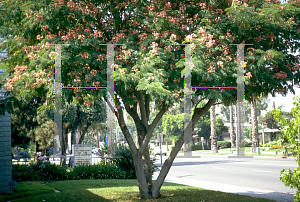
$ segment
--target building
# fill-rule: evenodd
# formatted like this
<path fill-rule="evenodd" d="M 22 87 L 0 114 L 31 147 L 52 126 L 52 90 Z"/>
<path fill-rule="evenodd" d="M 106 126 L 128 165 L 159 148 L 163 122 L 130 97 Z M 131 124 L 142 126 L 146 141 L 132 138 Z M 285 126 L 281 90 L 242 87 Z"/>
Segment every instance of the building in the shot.
<path fill-rule="evenodd" d="M 12 161 L 11 140 L 11 118 L 10 114 L 6 112 L 4 116 L 0 116 L 0 146 L 1 144 L 0 151 L 0 193 L 11 193 L 10 187 L 8 186 L 8 182 L 12 180 Z M 0 99 L 4 99 L 5 97 L 5 90 L 2 88 L 0 88 Z M 8 52 L 0 52 L 0 58 L 6 56 Z M 3 69 L 0 69 L 0 76 L 4 73 Z"/>

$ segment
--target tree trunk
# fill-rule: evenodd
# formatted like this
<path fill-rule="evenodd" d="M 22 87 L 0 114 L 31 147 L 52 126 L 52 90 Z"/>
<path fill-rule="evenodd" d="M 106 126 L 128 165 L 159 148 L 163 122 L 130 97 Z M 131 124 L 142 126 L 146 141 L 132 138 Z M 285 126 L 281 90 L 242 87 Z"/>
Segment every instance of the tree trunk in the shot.
<path fill-rule="evenodd" d="M 89 127 L 89 125 L 87 125 L 82 133 L 80 137 L 78 145 L 79 144 L 83 144 L 84 139 L 85 135 L 86 134 Z"/>
<path fill-rule="evenodd" d="M 234 126 L 233 108 L 232 103 L 231 103 L 229 107 L 230 111 L 230 136 L 231 144 L 231 148 L 236 148 L 236 142 L 235 144 L 236 139 L 236 136 Z"/>
<path fill-rule="evenodd" d="M 92 137 L 92 146 L 93 148 L 95 144 L 94 143 L 94 138 L 95 140 L 94 136 L 95 134 L 93 132 Z"/>
<path fill-rule="evenodd" d="M 211 149 L 212 153 L 218 153 L 217 142 L 216 124 L 215 121 L 215 105 L 213 105 L 210 107 L 210 111 L 211 127 L 211 137 L 210 135 L 211 143 Z"/>
<path fill-rule="evenodd" d="M 259 147 L 258 130 L 257 114 L 256 99 L 255 97 L 254 97 L 251 103 L 251 109 L 252 125 L 252 152 L 253 154 L 257 152 L 257 147 Z"/>
<path fill-rule="evenodd" d="M 62 136 L 60 137 L 61 151 L 61 156 L 62 154 L 60 161 L 61 161 L 60 163 L 62 167 L 66 167 L 66 149 L 67 149 L 66 145 L 68 138 L 68 128 L 64 128 L 63 131 L 62 135 L 61 133 Z"/>
<path fill-rule="evenodd" d="M 73 149 L 72 145 L 76 144 L 76 128 L 72 128 L 71 137 L 71 149 L 70 147 L 71 154 L 73 154 L 72 147 Z"/>
<path fill-rule="evenodd" d="M 145 95 L 145 103 L 144 101 L 142 92 L 138 91 L 137 93 L 140 92 L 139 98 L 140 102 L 139 101 L 141 111 L 140 116 L 137 113 L 137 104 L 132 108 L 127 104 L 125 102 L 125 109 L 131 116 L 135 122 L 137 132 L 139 148 L 136 147 L 131 135 L 125 123 L 122 109 L 117 109 L 115 112 L 120 127 L 129 145 L 133 158 L 135 166 L 137 179 L 141 198 L 151 199 L 149 198 L 155 199 L 160 196 L 160 190 L 165 178 L 169 171 L 174 160 L 180 149 L 184 143 L 184 132 L 177 142 L 170 155 L 165 161 L 162 167 L 158 177 L 152 186 L 152 177 L 149 154 L 149 150 L 148 145 L 152 134 L 157 124 L 162 117 L 164 113 L 168 110 L 169 106 L 163 103 L 163 107 L 160 111 L 156 116 L 151 125 L 148 124 L 150 111 L 149 108 L 149 103 L 150 99 L 149 95 Z M 192 127 L 192 131 L 193 130 L 199 118 L 205 114 L 216 100 L 211 98 L 204 107 L 195 109 L 193 115 L 192 120 L 189 124 L 189 126 L 184 130 L 188 130 L 188 127 Z M 110 103 L 106 101 L 113 112 L 113 107 Z M 120 105 L 119 99 L 116 99 L 116 104 Z"/>
<path fill-rule="evenodd" d="M 97 131 L 97 148 L 99 148 L 99 131 Z"/>

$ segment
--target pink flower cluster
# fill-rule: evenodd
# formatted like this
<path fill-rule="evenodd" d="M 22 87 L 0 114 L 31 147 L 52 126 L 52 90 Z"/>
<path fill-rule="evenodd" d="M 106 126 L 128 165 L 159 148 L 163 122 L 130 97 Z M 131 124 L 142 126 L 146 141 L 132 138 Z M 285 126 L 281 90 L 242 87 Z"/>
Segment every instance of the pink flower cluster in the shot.
<path fill-rule="evenodd" d="M 192 33 L 192 34 L 186 36 L 186 40 L 187 42 L 191 42 L 194 40 L 192 39 L 197 37 L 196 34 Z"/>
<path fill-rule="evenodd" d="M 197 3 L 196 5 L 200 7 L 202 7 L 202 9 L 205 9 L 206 7 L 206 2 L 202 3 Z"/>
<path fill-rule="evenodd" d="M 252 76 L 251 72 L 247 72 L 246 75 L 249 80 Z"/>
<path fill-rule="evenodd" d="M 164 18 L 166 18 L 167 14 L 166 11 L 162 11 L 158 16 Z"/>
<path fill-rule="evenodd" d="M 224 65 L 223 61 L 219 61 L 218 60 L 217 65 L 223 68 L 224 67 L 223 63 Z"/>
<path fill-rule="evenodd" d="M 121 9 L 125 7 L 126 6 L 126 2 L 121 2 L 120 4 L 119 2 L 115 8 L 116 9 Z"/>
<path fill-rule="evenodd" d="M 9 91 L 9 90 L 13 89 L 13 84 L 21 78 L 21 74 L 25 71 L 27 70 L 27 66 L 20 66 L 16 65 L 15 69 L 14 76 L 12 79 L 7 78 L 6 80 L 7 82 L 4 86 L 5 89 Z"/>
<path fill-rule="evenodd" d="M 49 56 L 51 60 L 54 59 L 55 53 L 56 52 L 52 51 L 49 53 Z"/>
<path fill-rule="evenodd" d="M 44 37 L 40 35 L 37 35 L 37 40 L 42 40 Z"/>
<path fill-rule="evenodd" d="M 164 7 L 164 9 L 171 9 L 171 7 L 172 7 L 170 2 L 167 2 Z"/>
<path fill-rule="evenodd" d="M 157 50 L 158 44 L 156 42 L 152 42 L 152 46 L 151 44 L 152 50 L 150 50 L 150 53 L 152 56 L 157 54 Z"/>
<path fill-rule="evenodd" d="M 154 32 L 152 33 L 156 39 L 159 37 L 160 33 Z"/>
<path fill-rule="evenodd" d="M 95 86 L 99 86 L 100 84 L 100 82 L 98 80 L 97 82 L 93 82 L 92 85 Z"/>
<path fill-rule="evenodd" d="M 154 11 L 155 7 L 154 5 L 150 4 L 148 7 L 149 12 L 150 11 Z"/>
<path fill-rule="evenodd" d="M 117 33 L 116 36 L 114 36 L 112 40 L 113 40 L 114 43 L 116 43 L 121 39 L 126 38 L 126 37 L 125 33 Z"/>
<path fill-rule="evenodd" d="M 168 16 L 170 22 L 174 25 L 179 26 L 179 20 L 180 22 L 179 18 L 170 16 Z"/>
<path fill-rule="evenodd" d="M 102 33 L 99 31 L 95 31 L 94 34 L 94 39 L 99 38 L 103 37 L 102 36 Z"/>
<path fill-rule="evenodd" d="M 82 53 L 79 53 L 80 56 L 84 59 L 88 59 L 90 56 L 90 54 L 86 52 Z"/>
<path fill-rule="evenodd" d="M 155 77 L 153 76 L 149 76 L 148 79 L 150 82 L 151 78 L 153 82 L 155 79 Z"/>
<path fill-rule="evenodd" d="M 206 43 L 206 47 L 209 48 L 211 48 L 214 44 L 215 46 L 215 40 L 212 40 L 213 36 L 214 35 L 209 35 L 210 40 Z"/>
<path fill-rule="evenodd" d="M 91 106 L 92 102 L 86 101 L 85 100 L 83 104 L 88 107 Z"/>
<path fill-rule="evenodd" d="M 49 34 L 45 36 L 49 39 L 54 39 L 52 38 L 57 37 L 57 35 L 52 35 L 49 31 Z"/>
<path fill-rule="evenodd" d="M 208 68 L 207 69 L 208 73 L 212 73 L 215 72 L 215 67 L 211 66 Z"/>
<path fill-rule="evenodd" d="M 172 34 L 170 38 L 171 39 L 172 39 L 176 40 L 177 38 L 178 37 L 174 34 Z"/>
<path fill-rule="evenodd" d="M 287 73 L 286 73 L 282 71 L 278 72 L 280 73 L 275 73 L 274 76 L 276 78 L 287 78 Z"/>
<path fill-rule="evenodd" d="M 120 73 L 124 75 L 125 74 L 125 70 L 123 69 L 118 70 L 120 71 Z"/>

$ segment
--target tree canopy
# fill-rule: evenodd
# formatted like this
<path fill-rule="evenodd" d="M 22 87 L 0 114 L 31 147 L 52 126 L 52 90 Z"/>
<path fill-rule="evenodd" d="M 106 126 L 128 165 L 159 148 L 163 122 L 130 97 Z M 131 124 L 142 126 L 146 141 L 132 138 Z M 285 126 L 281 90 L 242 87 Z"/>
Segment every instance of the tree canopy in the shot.
<path fill-rule="evenodd" d="M 239 1 L 199 1 L 190 0 L 176 1 L 147 0 L 113 1 L 109 0 L 99 1 L 74 1 L 52 0 L 30 1 L 12 0 L 2 2 L 0 26 L 3 27 L 1 33 L 7 37 L 7 41 L 1 46 L 0 50 L 8 49 L 8 56 L 1 65 L 9 74 L 5 87 L 13 97 L 28 97 L 45 95 L 47 99 L 47 106 L 53 106 L 54 100 L 53 94 L 54 86 L 53 78 L 54 68 L 54 47 L 50 44 L 66 43 L 71 45 L 62 47 L 62 81 L 64 86 L 107 86 L 107 47 L 102 45 L 109 43 L 124 44 L 123 46 L 115 46 L 115 78 L 115 94 L 121 98 L 125 108 L 121 107 L 120 100 L 115 98 L 116 110 L 113 110 L 133 155 L 140 192 L 142 198 L 157 198 L 164 179 L 173 161 L 184 141 L 183 133 L 161 170 L 157 180 L 152 184 L 152 179 L 148 143 L 155 127 L 166 111 L 183 97 L 185 64 L 184 54 L 185 48 L 182 44 L 197 44 L 192 46 L 192 86 L 236 86 L 237 75 L 236 46 L 231 44 L 249 43 L 253 45 L 245 47 L 245 57 L 246 83 L 245 96 L 248 101 L 254 96 L 278 92 L 284 94 L 294 89 L 288 81 L 300 82 L 299 57 L 292 54 L 299 46 L 299 2 L 296 1 L 283 5 L 278 1 L 249 1 L 243 3 Z M 206 104 L 200 108 L 196 106 L 193 111 L 191 124 L 193 128 L 200 117 L 218 100 L 224 102 L 236 100 L 236 91 L 232 89 L 212 89 L 194 89 L 194 95 L 206 98 Z M 64 101 L 70 102 L 74 98 L 80 102 L 89 105 L 94 98 L 102 96 L 107 100 L 105 92 L 94 89 L 76 89 L 63 92 Z M 140 149 L 136 148 L 124 121 L 123 114 L 126 110 L 135 122 Z M 155 102 L 155 107 L 159 111 L 151 123 L 149 121 L 151 100 Z M 137 111 L 139 105 L 140 117 Z"/>

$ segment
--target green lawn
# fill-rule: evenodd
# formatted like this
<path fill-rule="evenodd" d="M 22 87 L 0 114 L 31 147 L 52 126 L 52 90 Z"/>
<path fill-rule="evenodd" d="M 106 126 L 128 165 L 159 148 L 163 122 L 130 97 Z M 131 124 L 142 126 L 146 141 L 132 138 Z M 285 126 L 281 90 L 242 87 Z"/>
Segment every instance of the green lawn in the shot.
<path fill-rule="evenodd" d="M 264 150 L 267 152 L 276 152 L 277 150 L 278 154 L 277 155 L 275 154 L 259 154 L 261 155 L 253 154 L 246 154 L 244 155 L 251 156 L 283 156 L 282 154 L 283 150 L 282 148 L 280 149 L 276 149 Z M 192 152 L 194 153 L 192 154 L 203 154 L 207 155 L 205 154 L 212 155 L 228 155 L 228 153 L 211 153 L 210 154 L 211 150 L 204 150 L 204 153 L 203 150 L 197 150 Z M 251 151 L 252 147 L 246 147 L 245 146 L 244 151 L 249 152 Z M 229 148 L 224 148 L 226 149 L 220 149 L 217 151 L 224 151 L 229 152 Z M 232 148 L 234 149 L 231 149 L 231 151 L 236 151 L 236 148 Z M 290 154 L 289 156 L 291 156 Z M 261 148 L 262 150 L 262 147 Z"/>
<path fill-rule="evenodd" d="M 14 190 L 9 199 L 7 194 L 0 195 L 0 201 L 15 199 L 13 202 L 33 202 L 46 201 L 50 202 L 54 201 L 69 202 L 79 202 L 86 201 L 90 202 L 109 201 L 140 201 L 137 183 L 137 180 L 74 180 L 70 181 L 42 182 L 47 185 L 43 185 L 39 182 L 25 182 L 19 183 L 17 188 Z M 260 202 L 270 202 L 274 200 L 258 198 L 253 198 L 249 196 L 245 196 L 215 191 L 206 190 L 188 186 L 165 182 L 160 190 L 162 195 L 159 199 L 153 200 L 142 200 L 145 201 L 175 201 L 182 202 L 186 201 L 191 202 L 195 201 L 196 202 L 251 202 L 255 201 Z M 54 192 L 55 189 L 61 192 Z"/>

